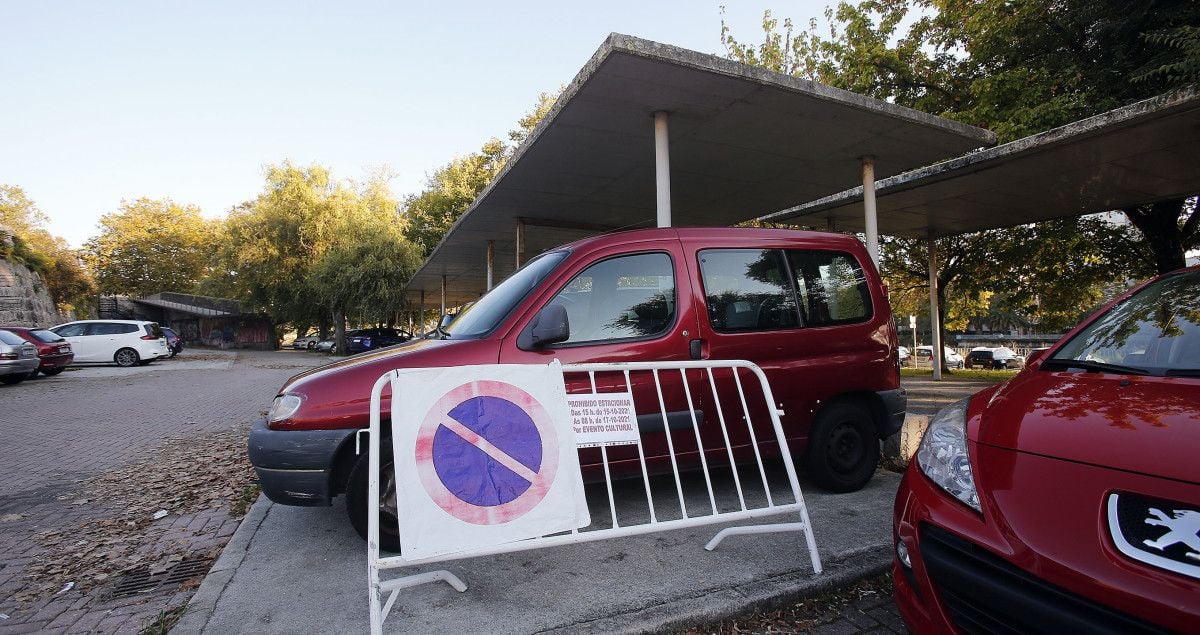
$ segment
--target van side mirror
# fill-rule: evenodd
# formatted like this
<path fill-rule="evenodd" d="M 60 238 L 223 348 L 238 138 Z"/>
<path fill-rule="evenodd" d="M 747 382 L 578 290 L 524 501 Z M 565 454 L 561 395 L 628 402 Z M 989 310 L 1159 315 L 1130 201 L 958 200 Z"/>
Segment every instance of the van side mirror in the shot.
<path fill-rule="evenodd" d="M 1025 362 L 1027 366 L 1045 357 L 1049 350 L 1048 348 L 1044 349 L 1039 349 L 1031 351 L 1026 357 Z"/>
<path fill-rule="evenodd" d="M 518 340 L 518 347 L 526 350 L 540 348 L 555 343 L 566 341 L 570 336 L 569 321 L 565 307 L 558 304 L 551 304 L 539 311 L 530 324 L 521 334 Z"/>
<path fill-rule="evenodd" d="M 438 330 L 443 330 L 451 324 L 454 320 L 456 316 L 453 314 L 447 313 L 442 315 L 438 325 Z"/>

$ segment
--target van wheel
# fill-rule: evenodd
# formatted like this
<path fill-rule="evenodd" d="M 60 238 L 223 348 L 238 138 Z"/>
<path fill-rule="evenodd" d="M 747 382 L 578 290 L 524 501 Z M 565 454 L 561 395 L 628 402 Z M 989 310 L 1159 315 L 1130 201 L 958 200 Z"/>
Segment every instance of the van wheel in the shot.
<path fill-rule="evenodd" d="M 817 485 L 830 491 L 840 493 L 856 491 L 862 488 L 872 477 L 879 460 L 880 444 L 874 423 L 868 412 L 862 405 L 851 402 L 841 402 L 824 409 L 816 419 L 810 433 L 806 462 L 807 471 Z"/>
<path fill-rule="evenodd" d="M 115 353 L 114 360 L 120 367 L 132 367 L 138 364 L 140 360 L 138 353 L 133 348 L 122 348 Z"/>
<path fill-rule="evenodd" d="M 380 448 L 380 503 L 379 526 L 380 549 L 387 552 L 401 553 L 398 525 L 398 512 L 395 477 L 390 439 L 383 439 Z M 346 487 L 347 511 L 351 524 L 359 535 L 366 541 L 368 532 L 368 520 L 367 515 L 369 455 L 365 452 L 358 457 L 350 473 Z"/>
<path fill-rule="evenodd" d="M 0 377 L 0 383 L 8 385 L 14 385 L 19 383 L 25 380 L 29 376 L 26 374 L 11 374 Z"/>

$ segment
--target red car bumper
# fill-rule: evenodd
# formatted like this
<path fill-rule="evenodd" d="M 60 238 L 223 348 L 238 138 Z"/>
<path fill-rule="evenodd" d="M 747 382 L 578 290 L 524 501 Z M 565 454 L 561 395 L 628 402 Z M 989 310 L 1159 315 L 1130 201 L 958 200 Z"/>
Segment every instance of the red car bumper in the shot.
<path fill-rule="evenodd" d="M 1114 490 L 1142 492 L 1192 504 L 1200 503 L 1200 489 L 1195 485 L 973 444 L 969 444 L 983 515 L 967 507 L 930 482 L 913 460 L 899 487 L 894 510 L 894 539 L 907 548 L 910 566 L 893 559 L 894 599 L 907 626 L 916 633 L 984 632 L 1152 632 L 1161 631 L 1196 632 L 1200 623 L 1200 580 L 1149 566 L 1124 556 L 1113 544 L 1105 513 L 1105 501 Z"/>
<path fill-rule="evenodd" d="M 39 369 L 41 371 L 52 370 L 65 367 L 71 364 L 74 358 L 73 352 L 64 354 L 39 355 L 40 362 Z"/>

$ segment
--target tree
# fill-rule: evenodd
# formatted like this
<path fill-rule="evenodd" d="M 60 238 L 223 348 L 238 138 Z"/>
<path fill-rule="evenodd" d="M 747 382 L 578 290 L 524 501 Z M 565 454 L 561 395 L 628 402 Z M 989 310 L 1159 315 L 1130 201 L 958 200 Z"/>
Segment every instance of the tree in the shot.
<path fill-rule="evenodd" d="M 123 201 L 118 211 L 104 215 L 100 220 L 100 233 L 86 241 L 84 249 L 87 261 L 95 273 L 99 291 L 105 294 L 143 296 L 165 291 L 192 292 L 199 280 L 206 276 L 216 236 L 214 223 L 203 218 L 200 209 L 193 205 L 180 205 L 169 199 L 159 200 L 140 198 L 133 201 Z"/>
<path fill-rule="evenodd" d="M 801 32 L 764 12 L 762 43 L 751 46 L 736 39 L 722 20 L 721 41 L 732 58 L 991 129 L 1004 141 L 1026 136 L 1159 93 L 1188 81 L 1187 68 L 1194 69 L 1196 49 L 1189 30 L 1200 22 L 1200 5 L 1191 0 L 1150 0 L 1138 3 L 1096 0 L 867 0 L 854 5 L 844 1 L 825 13 L 827 35 L 822 35 L 814 18 Z M 1006 287 L 1013 278 L 1043 286 L 1033 295 L 1025 284 L 1018 293 L 998 293 L 986 304 L 1018 302 L 1052 324 L 1062 324 L 1067 314 L 1091 303 L 1070 305 L 1102 294 L 1101 270 L 1145 274 L 1145 269 L 1110 249 L 1100 251 L 1103 262 L 1065 271 L 1062 263 L 1074 262 L 1069 243 L 1056 241 L 1075 232 L 1093 232 L 1079 238 L 1090 244 L 1134 245 L 1163 271 L 1181 265 L 1184 251 L 1197 245 L 1195 198 L 1125 211 L 1139 232 L 1105 223 L 1075 221 L 1074 228 L 1060 224 L 1040 232 L 1052 242 L 1041 244 L 1035 260 L 1019 260 L 1024 246 L 1012 242 L 994 243 L 995 234 L 939 240 L 940 296 L 952 288 L 978 310 L 981 292 Z M 908 284 L 923 277 L 928 250 L 917 243 L 897 242 L 898 253 L 884 257 L 885 275 Z M 1009 233 L 1026 241 L 1035 227 Z M 991 262 L 1005 252 L 1015 254 L 1008 262 Z"/>
<path fill-rule="evenodd" d="M 346 315 L 354 315 L 364 321 L 383 322 L 406 304 L 404 283 L 412 276 L 421 260 L 414 245 L 405 239 L 394 224 L 379 224 L 371 227 L 356 226 L 356 231 L 348 231 L 345 235 L 348 239 L 331 246 L 313 268 L 310 278 L 313 289 L 323 305 L 330 307 L 334 316 L 335 336 L 338 351 L 346 351 L 345 331 Z"/>
<path fill-rule="evenodd" d="M 243 300 L 252 310 L 271 315 L 276 326 L 289 323 L 302 329 L 320 323 L 323 336 L 331 321 L 339 334 L 339 350 L 345 350 L 344 335 L 346 319 L 379 319 L 399 311 L 405 304 L 403 288 L 417 261 L 416 248 L 403 237 L 404 220 L 397 213 L 398 205 L 387 186 L 387 172 L 374 173 L 362 184 L 334 180 L 326 168 L 319 166 L 300 167 L 287 162 L 267 168 L 265 190 L 255 199 L 232 210 L 225 221 L 214 273 L 204 284 L 206 289 Z"/>
<path fill-rule="evenodd" d="M 1002 141 L 1014 140 L 1195 82 L 1200 71 L 1200 4 L 1190 0 L 1148 0 L 1136 3 L 1111 0 L 868 0 L 855 5 L 843 1 L 825 13 L 829 36 L 820 36 L 815 19 L 806 31 L 796 32 L 788 19 L 780 32 L 778 20 L 764 13 L 764 41 L 755 47 L 736 40 L 722 21 L 721 39 L 730 57 L 994 130 Z M 1184 251 L 1200 246 L 1194 197 L 1123 210 L 1140 234 L 1141 251 L 1152 254 L 1159 274 L 1182 265 Z"/>
<path fill-rule="evenodd" d="M 20 187 L 0 184 L 0 226 L 7 227 L 13 234 L 13 249 L 11 253 L 0 252 L 0 258 L 17 260 L 43 276 L 50 294 L 60 312 L 66 314 L 81 310 L 88 305 L 95 288 L 91 277 L 80 261 L 79 255 L 60 237 L 53 236 L 43 228 L 48 219 Z"/>

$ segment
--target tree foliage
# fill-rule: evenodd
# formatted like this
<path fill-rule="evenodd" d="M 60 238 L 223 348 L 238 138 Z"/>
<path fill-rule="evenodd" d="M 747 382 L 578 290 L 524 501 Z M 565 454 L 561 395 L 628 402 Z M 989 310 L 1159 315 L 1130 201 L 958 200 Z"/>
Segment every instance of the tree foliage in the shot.
<path fill-rule="evenodd" d="M 106 214 L 99 221 L 100 233 L 87 241 L 84 247 L 85 257 L 95 275 L 100 294 L 145 296 L 165 291 L 192 292 L 199 280 L 205 276 L 217 235 L 215 223 L 204 218 L 199 208 L 193 205 L 181 205 L 169 199 L 159 200 L 141 198 L 131 201 L 123 201 L 118 211 Z"/>
<path fill-rule="evenodd" d="M 20 187 L 0 184 L 0 226 L 6 227 L 12 233 L 13 248 L 7 252 L 0 248 L 0 258 L 16 260 L 42 275 L 48 290 L 59 311 L 65 314 L 86 309 L 94 292 L 94 284 L 90 275 L 81 262 L 78 253 L 71 249 L 64 239 L 50 234 L 44 227 L 48 219 Z"/>
<path fill-rule="evenodd" d="M 287 162 L 267 168 L 265 189 L 257 198 L 232 209 L 224 224 L 214 274 L 203 284 L 210 293 L 238 298 L 254 310 L 272 315 L 278 324 L 287 323 L 306 329 L 308 325 L 334 323 L 342 334 L 346 319 L 382 321 L 405 307 L 404 285 L 419 261 L 417 250 L 403 235 L 404 220 L 397 213 L 398 205 L 387 186 L 388 174 L 379 172 L 362 184 L 334 180 L 326 168 L 319 166 L 300 167 Z"/>
<path fill-rule="evenodd" d="M 994 130 L 1002 142 L 1019 138 L 1145 98 L 1194 80 L 1196 50 L 1194 29 L 1200 22 L 1200 4 L 1190 0 L 1151 0 L 1135 3 L 1113 0 L 867 0 L 854 4 L 843 2 L 826 10 L 822 26 L 813 18 L 803 30 L 764 12 L 762 42 L 754 44 L 738 41 L 722 21 L 721 40 L 731 58 Z M 1182 266 L 1184 250 L 1198 246 L 1195 198 L 1160 203 L 1125 211 L 1137 230 L 1102 217 L 1069 219 L 1045 224 L 939 239 L 939 293 L 946 323 L 957 328 L 983 316 L 1025 315 L 1041 328 L 1056 329 L 1073 324 L 1080 312 L 1104 297 L 1113 278 L 1138 277 Z M 911 303 L 927 280 L 928 241 L 892 239 L 884 242 L 883 268 L 891 289 Z"/>

